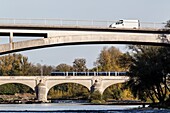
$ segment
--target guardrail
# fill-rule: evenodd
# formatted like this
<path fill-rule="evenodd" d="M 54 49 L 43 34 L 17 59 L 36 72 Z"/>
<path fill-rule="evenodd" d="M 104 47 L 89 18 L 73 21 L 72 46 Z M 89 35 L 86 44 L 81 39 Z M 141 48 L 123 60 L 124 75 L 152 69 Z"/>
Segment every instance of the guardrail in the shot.
<path fill-rule="evenodd" d="M 46 74 L 48 73 L 44 74 L 39 73 L 25 74 L 17 74 L 7 75 L 10 76 L 14 76 L 12 77 L 17 76 L 29 76 L 27 75 L 32 76 L 128 76 L 128 72 L 113 72 L 115 71 L 111 72 L 75 72 L 69 71 L 71 72 L 53 72 Z M 8 76 L 6 75 L 0 75 L 0 77 L 3 76 Z"/>
<path fill-rule="evenodd" d="M 29 25 L 45 25 L 62 26 L 80 26 L 97 27 L 109 27 L 109 25 L 116 22 L 117 21 L 112 20 L 108 21 L 98 20 L 74 20 L 58 19 L 22 19 L 6 18 L 0 18 L 0 23 L 1 25 L 4 24 L 22 25 L 20 24 Z M 140 22 L 140 28 L 165 28 L 166 23 L 162 23 L 146 22 Z"/>

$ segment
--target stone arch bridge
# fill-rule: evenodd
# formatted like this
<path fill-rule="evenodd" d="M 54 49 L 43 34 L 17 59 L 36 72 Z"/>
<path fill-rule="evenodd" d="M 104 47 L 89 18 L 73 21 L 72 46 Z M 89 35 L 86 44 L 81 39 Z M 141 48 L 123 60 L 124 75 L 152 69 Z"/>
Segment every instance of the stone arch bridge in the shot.
<path fill-rule="evenodd" d="M 93 86 L 94 90 L 96 90 L 100 91 L 102 94 L 106 88 L 114 84 L 121 83 L 125 82 L 129 80 L 129 77 L 125 76 L 1 76 L 0 79 L 0 85 L 11 83 L 18 83 L 26 85 L 33 89 L 36 93 L 36 98 L 37 96 L 38 101 L 46 102 L 47 100 L 47 95 L 49 90 L 54 86 L 59 84 L 68 83 L 76 83 L 84 86 L 88 88 L 90 92 L 92 89 Z"/>

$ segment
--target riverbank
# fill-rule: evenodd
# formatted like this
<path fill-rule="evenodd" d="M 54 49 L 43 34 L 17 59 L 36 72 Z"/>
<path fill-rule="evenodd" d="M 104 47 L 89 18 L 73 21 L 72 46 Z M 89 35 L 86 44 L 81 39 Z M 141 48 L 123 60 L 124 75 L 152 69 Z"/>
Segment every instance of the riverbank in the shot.
<path fill-rule="evenodd" d="M 0 103 L 3 104 L 19 104 L 26 103 L 30 101 L 35 101 L 35 96 L 36 98 L 35 94 L 26 93 L 20 94 L 16 93 L 15 95 L 0 95 Z"/>
<path fill-rule="evenodd" d="M 169 102 L 165 102 L 163 103 L 153 103 L 149 105 L 149 107 L 154 108 L 155 108 L 162 109 L 160 108 L 170 109 L 170 103 Z"/>
<path fill-rule="evenodd" d="M 63 104 L 70 103 L 79 103 L 83 105 L 83 104 L 86 105 L 142 105 L 142 108 L 146 108 L 148 106 L 151 108 L 161 109 L 162 108 L 170 109 L 170 100 L 167 100 L 166 102 L 159 104 L 161 103 L 153 103 L 155 104 L 143 102 L 135 100 L 111 100 L 104 103 L 89 103 L 88 100 L 51 100 L 45 103 L 59 103 Z M 0 95 L 0 104 L 31 104 L 38 103 L 42 103 L 44 102 L 40 102 L 35 99 L 36 98 L 35 94 L 25 93 L 23 94 L 7 95 Z"/>

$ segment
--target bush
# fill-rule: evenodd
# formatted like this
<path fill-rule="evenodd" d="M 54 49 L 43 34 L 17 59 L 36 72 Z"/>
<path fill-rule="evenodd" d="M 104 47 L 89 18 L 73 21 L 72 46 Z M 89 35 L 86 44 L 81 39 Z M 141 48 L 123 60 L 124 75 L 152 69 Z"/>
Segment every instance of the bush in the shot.
<path fill-rule="evenodd" d="M 100 92 L 98 91 L 94 91 L 90 96 L 90 101 L 96 100 L 100 100 L 101 101 L 102 100 L 102 96 Z"/>
<path fill-rule="evenodd" d="M 3 98 L 0 98 L 0 102 L 3 102 L 4 101 Z"/>
<path fill-rule="evenodd" d="M 106 102 L 103 100 L 92 100 L 91 103 L 94 104 L 104 104 Z"/>

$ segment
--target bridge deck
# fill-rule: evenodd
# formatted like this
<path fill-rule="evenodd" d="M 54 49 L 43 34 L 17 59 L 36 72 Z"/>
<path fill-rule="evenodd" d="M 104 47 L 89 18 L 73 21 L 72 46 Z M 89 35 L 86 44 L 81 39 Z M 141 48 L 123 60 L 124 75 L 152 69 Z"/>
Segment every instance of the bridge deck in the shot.
<path fill-rule="evenodd" d="M 64 25 L 66 26 L 52 25 L 35 25 L 19 24 L 0 24 L 0 30 L 5 29 L 15 29 L 22 30 L 26 29 L 27 30 L 70 30 L 83 31 L 81 30 L 86 31 L 105 31 L 122 32 L 129 32 L 146 33 L 166 33 L 170 34 L 170 29 L 166 29 L 154 28 L 141 28 L 137 29 L 123 28 L 112 28 L 108 27 L 94 26 L 70 26 Z"/>

